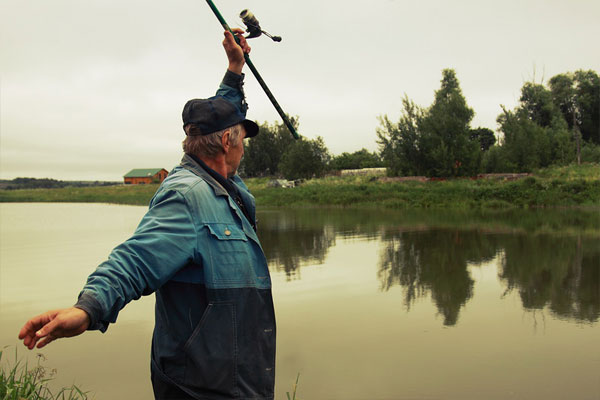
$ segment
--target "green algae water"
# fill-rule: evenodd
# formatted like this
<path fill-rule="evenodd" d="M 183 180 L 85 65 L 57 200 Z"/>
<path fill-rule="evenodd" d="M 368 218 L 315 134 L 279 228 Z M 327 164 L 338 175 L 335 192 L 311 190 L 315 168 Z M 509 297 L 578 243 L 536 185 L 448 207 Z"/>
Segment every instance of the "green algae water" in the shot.
<path fill-rule="evenodd" d="M 337 399 L 596 399 L 600 397 L 600 218 L 598 211 L 572 210 L 538 210 L 489 213 L 357 210 L 277 210 L 260 210 L 257 228 L 271 268 L 278 329 L 276 399 L 284 399 L 300 372 L 299 398 L 304 400 Z M 71 306 L 88 275 L 112 248 L 131 234 L 147 208 L 98 204 L 0 204 L 0 345 L 13 345 L 23 321 L 45 309 Z M 58 340 L 42 350 L 50 365 L 58 369 L 57 384 L 67 387 L 74 383 L 99 398 L 150 399 L 149 352 L 153 323 L 153 296 L 147 296 L 127 306 L 105 335 L 92 331 L 76 338 Z"/>

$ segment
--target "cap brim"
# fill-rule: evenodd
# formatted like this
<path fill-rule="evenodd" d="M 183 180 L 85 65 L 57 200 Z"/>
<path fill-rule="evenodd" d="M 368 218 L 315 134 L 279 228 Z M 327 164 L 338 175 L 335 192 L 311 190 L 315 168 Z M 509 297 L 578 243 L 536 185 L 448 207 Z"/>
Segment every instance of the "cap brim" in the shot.
<path fill-rule="evenodd" d="M 246 119 L 242 122 L 246 132 L 246 134 L 245 138 L 250 138 L 256 136 L 259 132 L 259 128 L 257 124 L 250 120 Z"/>

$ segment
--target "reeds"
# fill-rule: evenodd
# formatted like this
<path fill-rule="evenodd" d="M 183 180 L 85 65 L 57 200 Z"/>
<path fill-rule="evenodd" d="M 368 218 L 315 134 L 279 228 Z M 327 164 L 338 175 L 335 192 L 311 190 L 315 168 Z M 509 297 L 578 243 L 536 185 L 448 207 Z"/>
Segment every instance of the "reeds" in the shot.
<path fill-rule="evenodd" d="M 32 368 L 26 360 L 19 359 L 16 348 L 15 347 L 14 362 L 7 361 L 3 359 L 4 353 L 7 348 L 6 346 L 0 353 L 0 400 L 73 400 L 88 399 L 87 393 L 80 390 L 77 386 L 73 385 L 67 388 L 61 388 L 54 394 L 48 385 L 53 381 L 57 373 L 56 369 L 50 369 L 41 364 L 46 360 L 42 353 L 37 353 L 37 364 Z"/>

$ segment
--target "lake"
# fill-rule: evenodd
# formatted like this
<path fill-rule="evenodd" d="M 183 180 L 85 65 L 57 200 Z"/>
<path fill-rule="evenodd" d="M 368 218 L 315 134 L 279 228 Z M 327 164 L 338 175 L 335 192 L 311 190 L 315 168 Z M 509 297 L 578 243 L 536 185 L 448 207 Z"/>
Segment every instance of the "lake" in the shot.
<path fill-rule="evenodd" d="M 258 213 L 258 231 L 271 268 L 278 331 L 276 399 L 285 399 L 300 372 L 298 395 L 301 400 L 341 399 L 600 399 L 600 215 L 597 211 L 537 210 L 486 213 L 476 212 L 353 210 L 303 210 L 263 210 Z M 17 334 L 25 320 L 48 309 L 72 306 L 88 274 L 106 257 L 112 248 L 131 234 L 147 208 L 99 204 L 4 204 L 0 205 L 0 346 L 11 345 L 3 357 L 13 353 Z M 57 382 L 66 385 L 75 384 L 94 393 L 97 399 L 152 399 L 149 377 L 149 352 L 154 313 L 154 297 L 149 295 L 128 305 L 105 335 L 93 331 L 75 338 L 58 340 L 42 350 L 49 367 L 58 369 Z M 19 344 L 18 352 L 34 363 L 36 351 L 29 352 Z"/>

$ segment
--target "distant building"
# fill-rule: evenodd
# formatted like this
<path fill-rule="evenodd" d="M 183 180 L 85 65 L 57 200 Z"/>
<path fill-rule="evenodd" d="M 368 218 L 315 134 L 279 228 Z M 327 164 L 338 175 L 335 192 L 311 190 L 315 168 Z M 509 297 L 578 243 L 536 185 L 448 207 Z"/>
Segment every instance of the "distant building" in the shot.
<path fill-rule="evenodd" d="M 161 183 L 165 179 L 168 174 L 167 170 L 163 168 L 155 168 L 151 169 L 134 169 L 127 173 L 124 177 L 124 184 L 140 184 Z"/>

